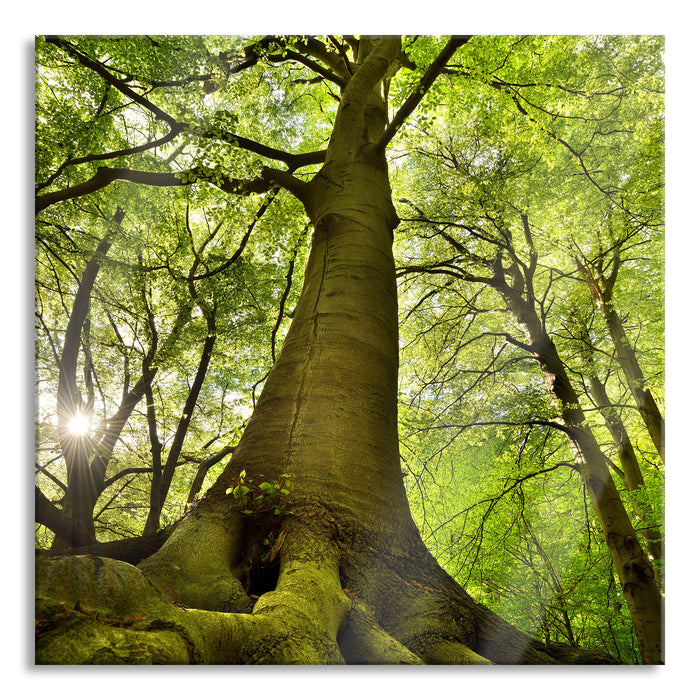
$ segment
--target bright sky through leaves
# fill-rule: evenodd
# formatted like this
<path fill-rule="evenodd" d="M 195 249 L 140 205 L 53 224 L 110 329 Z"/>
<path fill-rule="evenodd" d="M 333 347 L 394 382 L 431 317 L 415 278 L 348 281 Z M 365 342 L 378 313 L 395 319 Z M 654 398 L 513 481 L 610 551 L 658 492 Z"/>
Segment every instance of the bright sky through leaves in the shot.
<path fill-rule="evenodd" d="M 90 421 L 88 417 L 78 412 L 69 422 L 69 431 L 75 435 L 84 435 L 90 430 Z"/>

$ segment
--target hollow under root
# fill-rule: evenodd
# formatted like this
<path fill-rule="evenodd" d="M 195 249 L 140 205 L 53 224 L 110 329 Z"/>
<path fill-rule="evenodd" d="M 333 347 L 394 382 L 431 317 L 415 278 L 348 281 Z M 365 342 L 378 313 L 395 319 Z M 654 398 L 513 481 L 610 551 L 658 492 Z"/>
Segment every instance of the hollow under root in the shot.
<path fill-rule="evenodd" d="M 326 528 L 310 519 L 301 519 L 291 516 L 283 522 L 284 541 L 280 551 L 280 571 L 275 589 L 260 596 L 252 610 L 257 630 L 243 650 L 252 663 L 297 664 L 345 664 L 336 641 L 352 605 L 340 586 L 338 553 Z"/>

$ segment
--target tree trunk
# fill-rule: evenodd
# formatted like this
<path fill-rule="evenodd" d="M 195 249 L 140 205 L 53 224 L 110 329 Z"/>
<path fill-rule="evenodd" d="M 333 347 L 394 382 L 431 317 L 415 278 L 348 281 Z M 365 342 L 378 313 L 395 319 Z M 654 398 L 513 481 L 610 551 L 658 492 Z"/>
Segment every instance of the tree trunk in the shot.
<path fill-rule="evenodd" d="M 207 333 L 200 358 L 199 365 L 183 408 L 181 416 L 164 466 L 160 470 L 160 454 L 153 476 L 151 491 L 150 507 L 143 533 L 145 535 L 153 535 L 158 531 L 162 512 L 177 464 L 198 398 L 207 373 L 217 336 L 216 332 L 215 311 L 205 308 L 204 313 L 207 323 Z M 149 415 L 149 426 L 151 420 Z"/>
<path fill-rule="evenodd" d="M 61 530 L 70 532 L 72 523 L 79 525 L 74 536 L 65 541 L 59 536 L 54 541 L 54 547 L 78 546 L 95 541 L 93 510 L 97 495 L 97 490 L 90 464 L 90 439 L 88 435 L 78 435 L 71 432 L 69 423 L 85 408 L 77 384 L 77 364 L 83 327 L 87 319 L 93 287 L 103 261 L 112 244 L 117 228 L 123 219 L 125 213 L 118 208 L 107 232 L 101 240 L 86 265 L 77 289 L 66 332 L 60 361 L 57 396 L 57 414 L 58 438 L 67 471 L 67 486 L 62 505 L 62 515 L 68 524 Z"/>
<path fill-rule="evenodd" d="M 507 305 L 528 337 L 533 355 L 538 361 L 549 393 L 558 409 L 560 422 L 566 433 L 575 458 L 576 468 L 584 482 L 599 521 L 615 566 L 621 587 L 629 608 L 644 664 L 663 664 L 662 628 L 663 624 L 662 601 L 653 570 L 639 542 L 596 439 L 588 426 L 576 392 L 570 382 L 568 374 L 555 346 L 533 308 L 512 289 L 506 286 L 501 276 L 499 289 Z"/>
<path fill-rule="evenodd" d="M 616 357 L 625 375 L 629 388 L 642 419 L 661 459 L 665 462 L 664 433 L 664 420 L 652 394 L 648 389 L 642 372 L 631 344 L 617 313 L 612 307 L 610 302 L 604 303 L 599 301 L 598 305 L 601 311 L 615 348 Z"/>
<path fill-rule="evenodd" d="M 590 290 L 594 302 L 602 315 L 615 349 L 616 358 L 624 373 L 631 393 L 641 417 L 661 459 L 665 461 L 664 435 L 665 429 L 664 420 L 653 396 L 646 386 L 646 381 L 636 357 L 634 350 L 612 301 L 614 287 L 621 264 L 620 253 L 620 243 L 618 242 L 613 246 L 610 270 L 606 277 L 603 271 L 603 258 L 598 259 L 595 263 L 584 264 L 577 260 L 577 265 L 584 275 L 584 279 Z"/>
<path fill-rule="evenodd" d="M 633 446 L 625 427 L 607 395 L 605 387 L 598 377 L 592 375 L 587 380 L 588 387 L 592 398 L 602 415 L 615 444 L 622 468 L 624 484 L 630 496 L 636 519 L 640 522 L 646 520 L 644 510 L 636 496 L 636 492 L 644 486 L 644 478 Z M 661 534 L 656 527 L 645 527 L 640 531 L 647 551 L 652 558 L 657 561 L 662 558 L 662 541 Z"/>

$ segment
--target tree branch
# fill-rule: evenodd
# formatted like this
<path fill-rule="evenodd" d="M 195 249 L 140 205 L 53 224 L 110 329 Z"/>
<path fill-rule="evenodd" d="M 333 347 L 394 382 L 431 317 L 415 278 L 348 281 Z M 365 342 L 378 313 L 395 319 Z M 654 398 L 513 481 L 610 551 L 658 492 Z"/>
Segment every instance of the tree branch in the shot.
<path fill-rule="evenodd" d="M 242 254 L 245 248 L 251 234 L 255 226 L 260 220 L 269 206 L 273 201 L 277 191 L 274 191 L 266 200 L 257 211 L 253 220 L 249 225 L 237 249 L 231 257 L 224 263 L 210 271 L 196 275 L 192 275 L 191 280 L 195 281 L 208 278 L 216 275 L 228 268 L 238 260 Z"/>
<path fill-rule="evenodd" d="M 78 546 L 82 546 L 90 544 L 92 540 L 89 536 L 78 524 L 59 509 L 52 503 L 48 499 L 39 488 L 35 484 L 35 521 L 43 525 L 55 533 L 59 539 L 66 541 L 72 541 Z"/>
<path fill-rule="evenodd" d="M 142 144 L 138 146 L 102 154 L 94 154 L 66 160 L 50 178 L 43 183 L 38 184 L 35 189 L 37 192 L 51 185 L 56 179 L 67 167 L 95 161 L 106 160 L 142 153 L 148 150 L 156 148 L 170 142 L 174 139 L 184 130 L 186 125 L 182 124 L 178 124 L 170 130 L 168 134 L 159 139 Z"/>
<path fill-rule="evenodd" d="M 364 57 L 360 56 L 361 64 L 347 84 L 343 91 L 333 130 L 330 143 L 334 144 L 336 135 L 345 131 L 347 136 L 353 135 L 352 138 L 364 138 L 365 125 L 364 118 L 366 104 L 373 89 L 382 78 L 391 64 L 400 49 L 400 38 L 388 36 L 372 41 L 368 38 L 362 40 L 360 48 L 367 45 L 369 54 Z"/>
<path fill-rule="evenodd" d="M 105 490 L 117 481 L 131 474 L 145 474 L 152 473 L 152 468 L 148 467 L 132 467 L 130 468 L 126 468 L 120 471 L 116 474 L 105 480 L 103 486 L 103 490 Z"/>
<path fill-rule="evenodd" d="M 184 171 L 165 173 L 157 173 L 121 168 L 99 167 L 93 177 L 82 183 L 64 189 L 38 196 L 35 200 L 35 214 L 54 204 L 90 194 L 104 188 L 115 181 L 126 181 L 156 187 L 172 187 L 189 185 L 197 181 L 206 181 L 231 194 L 240 194 L 263 193 L 270 189 L 271 183 L 264 179 L 244 180 L 225 177 L 213 171 L 202 168 L 195 168 Z"/>
<path fill-rule="evenodd" d="M 130 99 L 152 113 L 156 118 L 165 122 L 172 128 L 177 128 L 181 126 L 175 119 L 128 86 L 125 81 L 119 79 L 115 76 L 101 64 L 89 58 L 69 42 L 57 36 L 45 36 L 46 41 L 55 45 L 65 51 L 85 67 L 100 75 L 104 80 Z"/>
<path fill-rule="evenodd" d="M 430 87 L 440 74 L 447 62 L 459 47 L 470 40 L 472 36 L 451 37 L 446 45 L 438 56 L 428 68 L 422 77 L 417 88 L 404 102 L 395 115 L 393 120 L 377 143 L 377 148 L 384 149 L 395 135 L 403 123 L 417 106 Z"/>
<path fill-rule="evenodd" d="M 568 435 L 576 434 L 576 430 L 554 421 L 532 419 L 527 421 L 484 421 L 462 424 L 445 424 L 433 425 L 422 428 L 416 428 L 416 432 L 425 432 L 430 430 L 449 429 L 458 429 L 462 431 L 468 428 L 477 427 L 500 426 L 511 426 L 515 427 L 532 426 L 537 425 L 556 429 Z"/>
<path fill-rule="evenodd" d="M 198 466 L 197 472 L 191 486 L 187 501 L 188 503 L 192 503 L 195 499 L 201 488 L 207 473 L 210 468 L 226 456 L 235 450 L 235 446 L 229 446 L 223 448 L 218 452 L 211 456 L 201 461 Z"/>
<path fill-rule="evenodd" d="M 223 131 L 219 128 L 205 129 L 199 136 L 219 140 L 267 158 L 284 162 L 292 172 L 303 166 L 323 163 L 325 158 L 325 150 L 311 152 L 300 154 L 294 154 L 271 147 L 233 133 Z M 191 127 L 193 134 L 197 132 L 196 127 Z"/>
<path fill-rule="evenodd" d="M 347 82 L 342 79 L 331 70 L 325 68 L 301 53 L 286 49 L 284 54 L 270 55 L 267 57 L 269 61 L 277 63 L 285 62 L 290 59 L 296 61 L 321 77 L 334 83 L 342 88 Z"/>

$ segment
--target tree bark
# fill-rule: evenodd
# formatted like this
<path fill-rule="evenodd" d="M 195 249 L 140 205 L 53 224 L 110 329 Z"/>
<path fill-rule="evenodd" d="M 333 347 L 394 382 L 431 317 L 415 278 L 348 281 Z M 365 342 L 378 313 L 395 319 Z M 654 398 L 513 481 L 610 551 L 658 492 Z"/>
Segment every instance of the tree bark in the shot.
<path fill-rule="evenodd" d="M 644 487 L 644 478 L 633 446 L 626 429 L 616 410 L 612 405 L 604 385 L 597 376 L 591 375 L 587 381 L 591 397 L 602 415 L 615 444 L 623 473 L 623 480 L 626 488 L 630 495 L 635 515 L 638 521 L 646 520 L 642 507 L 638 501 L 635 492 Z M 658 561 L 663 557 L 661 532 L 655 527 L 645 527 L 640 530 L 647 552 L 654 560 Z"/>
<path fill-rule="evenodd" d="M 625 375 L 631 393 L 644 423 L 662 461 L 665 461 L 664 433 L 665 429 L 663 417 L 651 392 L 646 386 L 646 382 L 629 339 L 618 315 L 610 302 L 599 303 L 600 309 L 614 345 L 617 359 Z"/>
<path fill-rule="evenodd" d="M 150 508 L 143 535 L 153 534 L 159 530 L 161 515 L 184 442 L 199 395 L 206 376 L 216 340 L 216 331 L 215 310 L 205 309 L 205 316 L 207 324 L 207 333 L 200 358 L 199 365 L 183 408 L 181 416 L 164 466 L 155 479 L 155 471 L 152 483 Z"/>
<path fill-rule="evenodd" d="M 90 436 L 73 434 L 70 429 L 70 421 L 85 408 L 77 384 L 77 365 L 83 327 L 87 319 L 93 287 L 102 263 L 112 244 L 117 228 L 123 219 L 125 213 L 118 208 L 107 232 L 100 241 L 83 272 L 71 311 L 60 359 L 57 398 L 58 439 L 67 468 L 67 487 L 63 503 L 62 512 L 67 524 L 60 528 L 62 533 L 71 533 L 71 524 L 77 524 L 75 539 L 71 537 L 64 543 L 60 537 L 55 540 L 55 546 L 84 544 L 83 535 L 95 542 L 95 533 L 92 512 L 97 495 L 97 490 L 90 464 Z"/>

